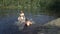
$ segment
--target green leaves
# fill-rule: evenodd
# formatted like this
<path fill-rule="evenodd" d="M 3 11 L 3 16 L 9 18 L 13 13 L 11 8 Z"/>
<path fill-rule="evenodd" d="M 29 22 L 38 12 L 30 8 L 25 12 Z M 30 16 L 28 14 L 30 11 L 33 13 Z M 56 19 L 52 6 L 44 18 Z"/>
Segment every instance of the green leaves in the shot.
<path fill-rule="evenodd" d="M 19 7 L 19 5 L 21 9 L 22 6 L 26 8 L 27 6 L 31 7 L 32 5 L 32 8 L 36 9 L 40 7 L 44 7 L 48 6 L 48 5 L 53 3 L 53 1 L 51 0 L 2 0 L 4 1 L 0 0 L 0 4 L 4 5 L 5 6 L 11 6 L 11 5 Z"/>
<path fill-rule="evenodd" d="M 4 1 L 0 0 L 0 6 L 4 5 L 2 6 L 5 6 L 1 8 L 7 8 L 8 7 L 10 9 L 15 8 L 13 9 L 18 9 L 26 11 L 25 10 L 28 12 L 32 12 L 30 13 L 37 14 L 43 12 L 43 13 L 47 12 L 46 13 L 50 11 L 47 9 L 51 8 L 49 7 L 53 5 L 55 0 L 2 0 Z"/>

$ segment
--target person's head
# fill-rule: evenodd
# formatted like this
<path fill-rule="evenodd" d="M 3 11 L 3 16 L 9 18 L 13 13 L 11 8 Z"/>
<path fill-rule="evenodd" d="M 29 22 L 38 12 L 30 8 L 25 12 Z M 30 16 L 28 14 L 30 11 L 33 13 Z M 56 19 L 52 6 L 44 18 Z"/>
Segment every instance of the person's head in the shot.
<path fill-rule="evenodd" d="M 20 11 L 20 13 L 23 13 L 23 11 Z"/>

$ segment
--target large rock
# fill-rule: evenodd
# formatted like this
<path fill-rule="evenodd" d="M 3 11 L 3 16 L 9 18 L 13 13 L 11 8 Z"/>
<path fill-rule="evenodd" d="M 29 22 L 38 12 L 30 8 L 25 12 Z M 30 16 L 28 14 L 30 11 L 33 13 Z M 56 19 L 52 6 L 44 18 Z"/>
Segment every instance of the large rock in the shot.
<path fill-rule="evenodd" d="M 60 18 L 56 18 L 58 19 L 55 19 L 51 21 L 44 25 L 46 25 L 56 26 L 60 26 Z"/>

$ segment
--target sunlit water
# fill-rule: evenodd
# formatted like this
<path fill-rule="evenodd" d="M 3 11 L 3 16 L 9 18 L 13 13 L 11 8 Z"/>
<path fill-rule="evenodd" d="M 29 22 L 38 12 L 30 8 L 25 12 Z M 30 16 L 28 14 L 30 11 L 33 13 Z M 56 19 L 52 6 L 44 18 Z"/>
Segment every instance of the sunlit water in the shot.
<path fill-rule="evenodd" d="M 0 34 L 37 34 L 36 26 L 37 28 L 39 25 L 43 25 L 56 18 L 53 17 L 55 16 L 42 15 L 37 15 L 31 16 L 33 15 L 27 15 L 26 13 L 26 17 L 30 19 L 34 22 L 36 23 L 34 24 L 33 25 L 29 27 L 25 27 L 23 23 L 23 25 L 21 24 L 19 24 L 18 19 L 18 15 L 14 14 L 10 14 L 8 15 L 2 16 L 4 15 L 0 16 Z M 17 24 L 18 24 L 18 25 L 17 26 Z M 21 27 L 21 25 L 22 25 L 22 26 Z"/>

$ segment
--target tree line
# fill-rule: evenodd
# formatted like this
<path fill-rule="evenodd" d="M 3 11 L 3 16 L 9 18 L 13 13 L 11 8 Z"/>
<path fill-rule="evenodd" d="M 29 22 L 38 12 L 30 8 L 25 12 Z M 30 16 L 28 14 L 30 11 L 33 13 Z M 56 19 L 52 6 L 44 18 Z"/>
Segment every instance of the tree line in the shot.
<path fill-rule="evenodd" d="M 42 12 L 47 13 L 54 14 L 58 15 L 56 14 L 60 15 L 59 12 L 60 14 L 59 10 L 60 11 L 59 9 L 60 7 L 59 3 L 60 5 L 60 1 L 58 0 L 0 0 L 0 6 L 2 8 L 1 6 L 3 6 L 3 8 L 6 7 L 4 8 L 8 8 L 12 9 L 13 6 L 14 9 L 17 8 L 21 10 L 27 10 L 28 12 L 39 13 L 44 13 Z"/>

